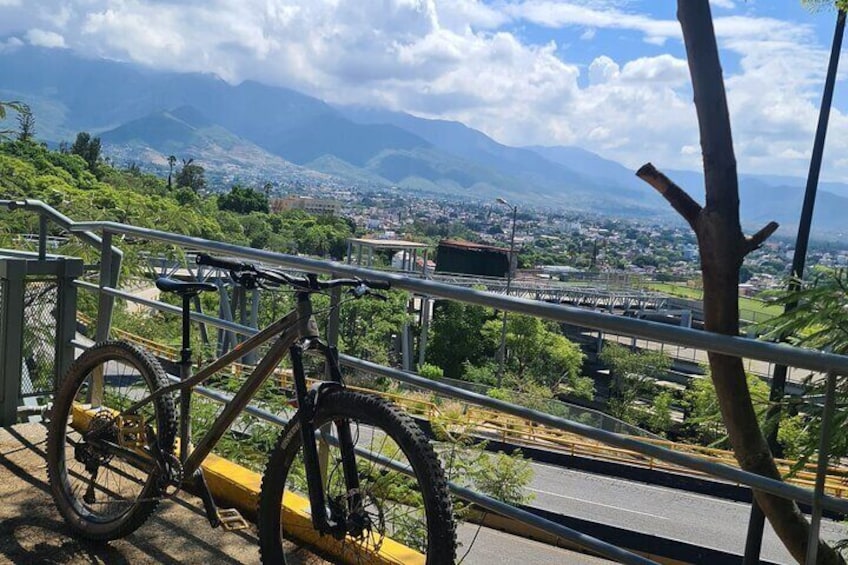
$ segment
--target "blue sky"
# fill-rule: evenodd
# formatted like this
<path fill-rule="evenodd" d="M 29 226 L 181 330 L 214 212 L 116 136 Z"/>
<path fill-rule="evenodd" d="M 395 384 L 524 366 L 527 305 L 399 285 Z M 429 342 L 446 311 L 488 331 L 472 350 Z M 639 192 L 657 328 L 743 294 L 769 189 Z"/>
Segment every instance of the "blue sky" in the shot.
<path fill-rule="evenodd" d="M 577 145 L 634 168 L 649 160 L 662 169 L 700 167 L 697 125 L 675 3 L 670 0 L 23 0 L 0 0 L 0 52 L 27 43 L 177 71 L 210 72 L 234 83 L 248 79 L 289 87 L 331 102 L 384 107 L 421 116 L 462 121 L 509 145 Z M 723 66 L 740 171 L 806 176 L 835 19 L 833 10 L 811 13 L 797 0 L 711 0 Z M 824 179 L 848 181 L 848 96 L 842 71 L 822 174 Z"/>

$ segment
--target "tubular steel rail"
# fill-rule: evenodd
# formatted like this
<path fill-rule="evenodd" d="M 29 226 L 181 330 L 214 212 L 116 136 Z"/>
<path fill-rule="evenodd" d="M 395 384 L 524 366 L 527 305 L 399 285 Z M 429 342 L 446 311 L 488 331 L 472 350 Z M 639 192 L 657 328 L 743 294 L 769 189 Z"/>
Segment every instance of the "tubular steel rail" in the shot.
<path fill-rule="evenodd" d="M 404 408 L 409 413 L 425 417 L 428 421 L 439 419 L 448 424 L 462 426 L 468 433 L 486 439 L 497 439 L 503 442 L 542 448 L 563 452 L 573 456 L 581 456 L 615 462 L 621 462 L 653 470 L 680 471 L 680 466 L 666 464 L 661 460 L 645 456 L 635 451 L 611 447 L 603 443 L 583 441 L 580 436 L 538 424 L 533 421 L 506 415 L 498 411 L 462 404 L 461 420 L 454 418 L 429 399 L 353 386 L 347 388 L 381 396 Z M 688 453 L 707 460 L 738 467 L 733 453 L 727 450 L 680 443 L 662 439 L 642 438 L 645 442 L 681 452 Z M 798 470 L 798 461 L 776 458 L 776 463 L 779 471 L 788 483 L 810 487 L 815 485 L 816 464 L 807 463 Z M 179 360 L 179 347 L 166 345 L 114 327 L 112 333 L 121 339 L 139 344 L 159 356 L 174 361 Z M 825 492 L 839 498 L 848 498 L 848 467 L 829 465 L 825 482 Z M 274 373 L 284 388 L 293 388 L 291 371 L 278 368 Z M 235 363 L 229 366 L 232 376 L 249 375 L 254 366 Z M 89 323 L 94 321 L 78 313 L 79 320 Z M 710 476 L 704 473 L 689 471 L 697 475 Z M 308 379 L 309 384 L 313 384 L 314 379 Z"/>
<path fill-rule="evenodd" d="M 831 384 L 838 374 L 848 376 L 848 357 L 737 337 L 717 334 L 584 310 L 580 308 L 543 303 L 350 266 L 345 264 L 282 254 L 113 222 L 73 222 L 42 202 L 33 200 L 17 201 L 0 200 L 0 208 L 29 210 L 40 214 L 40 241 L 46 241 L 48 219 L 54 220 L 64 229 L 101 248 L 101 272 L 98 286 L 82 282 L 79 287 L 98 291 L 100 296 L 98 315 L 97 340 L 108 335 L 115 296 L 169 311 L 177 308 L 158 302 L 140 299 L 117 289 L 116 264 L 121 260 L 111 244 L 113 235 L 129 236 L 261 262 L 271 265 L 319 273 L 390 281 L 393 287 L 422 295 L 460 301 L 605 331 L 707 350 L 731 356 L 750 358 L 827 373 Z M 430 380 L 417 375 L 341 354 L 340 359 L 344 365 L 369 373 L 395 379 L 403 383 L 578 435 L 619 448 L 744 485 L 760 491 L 811 505 L 813 518 L 810 530 L 810 544 L 817 545 L 822 508 L 848 514 L 848 500 L 824 495 L 827 458 L 826 438 L 823 433 L 814 490 L 810 490 L 662 446 L 599 429 Z M 617 561 L 635 564 L 654 563 L 641 556 L 469 490 L 455 487 L 457 495 L 485 508 L 533 526 Z M 209 316 L 194 313 L 192 319 L 250 335 L 257 330 Z M 251 407 L 251 412 L 268 421 L 280 423 L 275 415 Z M 824 415 L 832 414 L 833 386 L 828 386 Z M 98 231 L 104 234 L 99 243 L 93 233 Z M 822 426 L 826 430 L 830 424 L 828 417 Z"/>

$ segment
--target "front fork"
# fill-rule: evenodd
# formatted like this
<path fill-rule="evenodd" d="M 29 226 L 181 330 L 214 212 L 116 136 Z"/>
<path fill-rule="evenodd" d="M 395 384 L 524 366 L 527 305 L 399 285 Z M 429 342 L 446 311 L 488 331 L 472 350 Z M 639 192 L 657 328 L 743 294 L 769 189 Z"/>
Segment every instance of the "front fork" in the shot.
<path fill-rule="evenodd" d="M 351 532 L 345 518 L 361 506 L 361 494 L 359 490 L 359 478 L 354 453 L 353 441 L 349 422 L 345 420 L 334 420 L 345 483 L 346 516 L 328 516 L 326 511 L 328 507 L 324 482 L 327 476 L 327 469 L 322 467 L 316 442 L 315 416 L 322 396 L 328 392 L 343 388 L 342 379 L 338 363 L 338 352 L 336 348 L 327 345 L 317 339 L 308 339 L 294 345 L 290 349 L 296 394 L 299 410 L 296 416 L 300 419 L 303 453 L 313 526 L 320 533 L 331 533 L 340 537 Z M 307 390 L 305 374 L 303 366 L 303 352 L 310 349 L 316 349 L 323 354 L 329 367 L 330 380 L 317 383 Z M 321 437 L 320 442 L 327 441 Z"/>

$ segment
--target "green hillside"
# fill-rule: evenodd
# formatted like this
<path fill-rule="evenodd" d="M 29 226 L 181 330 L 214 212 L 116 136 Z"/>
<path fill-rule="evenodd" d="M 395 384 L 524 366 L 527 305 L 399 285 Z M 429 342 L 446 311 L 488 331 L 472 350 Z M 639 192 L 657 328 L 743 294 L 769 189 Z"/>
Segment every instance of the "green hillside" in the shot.
<path fill-rule="evenodd" d="M 140 172 L 137 168 L 117 169 L 100 159 L 90 163 L 77 154 L 51 150 L 35 142 L 0 141 L 0 199 L 40 199 L 76 221 L 113 221 L 236 244 L 263 248 L 281 252 L 296 252 L 326 257 L 339 257 L 344 252 L 346 239 L 354 231 L 351 223 L 339 217 L 313 217 L 299 211 L 269 214 L 267 200 L 260 190 L 236 185 L 221 195 L 198 193 L 187 187 L 169 186 L 166 179 Z M 20 233 L 38 233 L 38 217 L 33 214 L 2 211 L 0 215 L 0 246 Z M 56 226 L 51 226 L 52 235 L 66 235 Z M 245 213 L 244 202 L 252 204 Z"/>

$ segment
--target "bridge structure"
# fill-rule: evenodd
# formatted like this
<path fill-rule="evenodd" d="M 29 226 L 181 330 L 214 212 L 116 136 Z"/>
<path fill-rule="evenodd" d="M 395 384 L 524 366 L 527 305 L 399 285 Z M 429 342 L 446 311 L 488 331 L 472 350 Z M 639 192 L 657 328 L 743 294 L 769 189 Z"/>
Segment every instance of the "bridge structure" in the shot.
<path fill-rule="evenodd" d="M 93 272 L 75 279 L 69 292 L 89 292 L 97 302 L 94 339 L 99 341 L 110 335 L 115 300 L 133 300 L 162 311 L 175 313 L 179 309 L 166 303 L 137 297 L 120 288 L 122 252 L 113 245 L 116 236 L 134 241 L 146 240 L 180 249 L 196 249 L 287 268 L 326 274 L 355 276 L 390 281 L 394 287 L 434 299 L 457 300 L 600 331 L 803 368 L 826 374 L 829 386 L 824 404 L 821 447 L 812 480 L 812 489 L 762 477 L 728 465 L 640 439 L 604 430 L 465 390 L 402 370 L 341 354 L 342 365 L 364 373 L 395 380 L 402 385 L 417 388 L 529 422 L 531 427 L 541 425 L 618 449 L 623 449 L 668 464 L 709 475 L 712 479 L 734 483 L 808 505 L 812 516 L 809 547 L 816 552 L 823 512 L 848 514 L 848 501 L 826 492 L 830 432 L 836 375 L 848 375 L 848 357 L 756 341 L 742 337 L 720 335 L 539 300 L 528 300 L 426 279 L 368 270 L 355 266 L 279 254 L 113 222 L 74 222 L 39 201 L 0 201 L 0 208 L 39 215 L 41 229 L 37 253 L 27 259 L 35 264 L 61 259 L 47 253 L 48 222 L 93 247 L 101 254 Z M 548 514 L 506 504 L 451 482 L 450 489 L 457 496 L 486 511 L 543 532 L 547 536 L 622 563 L 644 564 L 657 562 L 616 544 L 616 539 L 600 539 L 563 524 Z M 10 312 L 8 298 L 21 290 L 8 276 L 0 280 L 0 291 L 3 297 L 0 324 L 3 339 L 27 328 L 8 326 L 12 313 L 21 325 L 21 314 Z M 245 335 L 255 334 L 256 328 L 195 311 L 193 321 Z M 85 349 L 87 344 L 60 331 L 52 339 L 56 349 Z M 5 348 L 4 369 L 21 369 L 24 359 L 11 360 L 17 352 Z M 251 413 L 279 424 L 281 419 L 253 408 Z M 43 320 L 53 320 L 59 328 L 57 309 L 42 315 Z M 10 396 L 5 387 L 3 405 L 19 400 L 19 394 Z M 816 563 L 816 554 L 808 555 L 808 564 Z M 331 316 L 329 335 L 332 339 L 334 321 Z M 58 379 L 58 362 L 53 373 Z"/>

